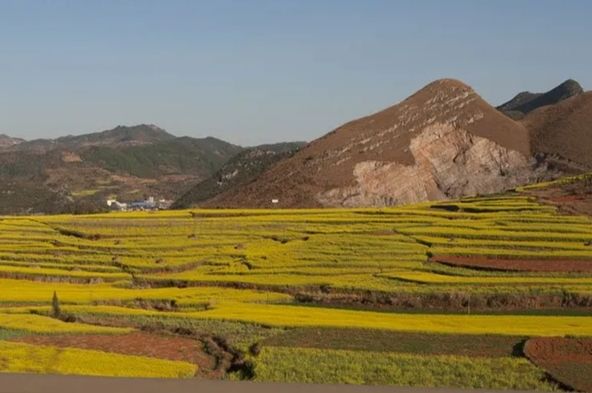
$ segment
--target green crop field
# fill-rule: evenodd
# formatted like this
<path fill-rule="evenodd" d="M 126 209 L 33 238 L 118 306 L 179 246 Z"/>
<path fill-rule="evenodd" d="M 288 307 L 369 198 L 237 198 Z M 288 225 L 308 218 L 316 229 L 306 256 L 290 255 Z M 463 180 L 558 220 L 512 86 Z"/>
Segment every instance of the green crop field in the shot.
<path fill-rule="evenodd" d="M 443 356 L 439 355 L 425 356 L 391 353 L 376 353 L 360 351 L 327 350 L 273 347 L 264 349 L 255 368 L 256 379 L 262 381 L 278 381 L 324 383 L 386 384 L 396 381 L 402 385 L 438 387 L 442 386 L 480 388 L 537 390 L 543 391 L 554 390 L 555 386 L 545 381 L 544 373 L 524 359 L 512 358 L 473 358 L 457 356 Z"/>
<path fill-rule="evenodd" d="M 531 337 L 592 337 L 592 221 L 589 217 L 559 214 L 557 210 L 521 193 L 380 209 L 206 210 L 116 213 L 93 215 L 0 217 L 0 371 L 132 376 L 193 377 L 286 381 L 555 390 L 562 388 L 522 354 L 522 344 Z M 148 353 L 141 343 L 146 339 L 156 342 Z M 198 350 L 184 350 L 192 342 Z"/>

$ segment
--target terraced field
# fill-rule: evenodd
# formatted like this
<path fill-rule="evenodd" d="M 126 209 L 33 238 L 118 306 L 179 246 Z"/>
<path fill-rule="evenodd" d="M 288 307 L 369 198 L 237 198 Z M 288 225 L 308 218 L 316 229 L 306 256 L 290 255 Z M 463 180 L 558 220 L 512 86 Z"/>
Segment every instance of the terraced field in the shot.
<path fill-rule="evenodd" d="M 559 214 L 555 206 L 540 204 L 524 190 L 520 193 L 384 209 L 264 210 L 193 210 L 146 213 L 113 213 L 104 215 L 7 217 L 0 218 L 0 371 L 106 375 L 227 378 L 240 379 L 554 390 L 570 384 L 550 379 L 544 370 L 524 356 L 522 346 L 527 339 L 539 337 L 592 336 L 592 220 L 586 216 Z"/>

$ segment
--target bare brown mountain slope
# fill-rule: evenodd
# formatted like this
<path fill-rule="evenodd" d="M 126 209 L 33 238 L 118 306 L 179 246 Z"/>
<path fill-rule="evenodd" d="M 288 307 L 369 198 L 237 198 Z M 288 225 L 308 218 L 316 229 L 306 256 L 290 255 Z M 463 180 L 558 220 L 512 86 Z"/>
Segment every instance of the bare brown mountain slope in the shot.
<path fill-rule="evenodd" d="M 250 184 L 224 193 L 207 202 L 206 206 L 249 207 L 262 207 L 271 205 L 271 199 L 279 199 L 279 207 L 346 206 L 383 206 L 501 191 L 527 181 L 532 174 L 529 163 L 530 151 L 528 133 L 524 126 L 506 117 L 479 97 L 470 87 L 456 80 L 445 79 L 433 82 L 399 104 L 372 115 L 348 123 L 311 143 L 289 159 L 279 162 Z"/>
<path fill-rule="evenodd" d="M 528 114 L 521 123 L 530 131 L 533 153 L 543 153 L 561 158 L 583 167 L 579 170 L 592 170 L 592 92 L 587 92 L 571 98 L 554 105 L 542 107 Z"/>

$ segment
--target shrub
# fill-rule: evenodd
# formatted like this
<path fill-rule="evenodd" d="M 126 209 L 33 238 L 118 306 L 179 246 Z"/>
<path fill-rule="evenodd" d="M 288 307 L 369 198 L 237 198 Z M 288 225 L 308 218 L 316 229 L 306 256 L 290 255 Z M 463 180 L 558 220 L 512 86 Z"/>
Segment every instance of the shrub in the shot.
<path fill-rule="evenodd" d="M 52 301 L 52 313 L 51 315 L 55 318 L 60 318 L 61 314 L 60 304 L 58 296 L 56 291 L 54 291 Z"/>

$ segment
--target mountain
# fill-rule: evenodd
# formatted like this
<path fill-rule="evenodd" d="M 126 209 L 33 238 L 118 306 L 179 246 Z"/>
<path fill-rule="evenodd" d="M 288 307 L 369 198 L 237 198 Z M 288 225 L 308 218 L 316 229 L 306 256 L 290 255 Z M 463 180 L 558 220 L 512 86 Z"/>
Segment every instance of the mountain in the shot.
<path fill-rule="evenodd" d="M 54 139 L 37 139 L 19 144 L 16 148 L 21 151 L 39 151 L 43 152 L 59 148 L 68 149 L 80 149 L 85 147 L 98 146 L 118 147 L 133 146 L 138 146 L 173 140 L 175 136 L 168 133 L 164 130 L 154 125 L 141 124 L 134 126 L 118 126 L 113 129 L 92 133 L 75 136 L 67 136 Z"/>
<path fill-rule="evenodd" d="M 509 101 L 496 108 L 515 120 L 520 120 L 527 114 L 541 107 L 556 104 L 568 98 L 582 94 L 584 91 L 578 82 L 569 79 L 546 93 L 541 93 L 521 92 Z"/>
<path fill-rule="evenodd" d="M 212 176 L 193 187 L 179 198 L 173 205 L 174 208 L 185 208 L 196 205 L 210 199 L 223 192 L 230 190 L 238 191 L 240 187 L 252 181 L 263 172 L 274 164 L 293 155 L 299 149 L 307 143 L 304 142 L 291 142 L 266 145 L 262 145 L 245 149 L 232 158 L 219 170 Z"/>
<path fill-rule="evenodd" d="M 452 79 L 442 79 L 428 85 L 400 103 L 368 116 L 349 122 L 308 144 L 294 143 L 258 146 L 246 149 L 215 138 L 177 137 L 154 125 L 120 126 L 110 130 L 76 136 L 27 141 L 0 135 L 0 214 L 86 212 L 100 211 L 105 208 L 105 200 L 114 197 L 125 201 L 141 199 L 147 196 L 176 200 L 175 207 L 201 206 L 208 207 L 331 207 L 386 206 L 500 192 L 531 181 L 549 178 L 562 173 L 592 171 L 592 92 L 584 93 L 578 83 L 570 80 L 546 93 L 522 93 L 497 109 L 487 103 L 466 84 Z"/>
<path fill-rule="evenodd" d="M 82 152 L 81 159 L 95 164 L 112 172 L 124 172 L 137 177 L 150 178 L 185 173 L 202 178 L 207 177 L 217 170 L 231 157 L 243 149 L 213 137 L 199 139 L 187 137 L 174 137 L 163 141 L 147 144 L 127 145 L 116 147 L 102 145 L 98 146 L 92 146 Z"/>
<path fill-rule="evenodd" d="M 534 175 L 530 160 L 530 148 L 528 131 L 525 126 L 512 120 L 488 104 L 466 85 L 456 80 L 444 79 L 432 83 L 402 102 L 377 113 L 348 123 L 309 144 L 290 158 L 278 162 L 255 180 L 239 189 L 225 192 L 206 202 L 207 206 L 265 207 L 271 205 L 271 199 L 279 199 L 278 207 L 358 206 L 383 206 L 498 192 L 529 181 Z"/>
<path fill-rule="evenodd" d="M 0 214 L 27 213 L 56 213 L 86 211 L 99 211 L 105 208 L 105 200 L 114 197 L 124 200 L 137 200 L 150 195 L 159 198 L 176 199 L 193 185 L 206 179 L 219 170 L 226 161 L 244 149 L 212 137 L 204 138 L 177 137 L 149 124 L 130 127 L 120 126 L 110 130 L 77 136 L 22 142 L 0 150 Z"/>
<path fill-rule="evenodd" d="M 542 107 L 529 113 L 521 122 L 529 131 L 533 153 L 545 156 L 547 160 L 557 163 L 570 171 L 592 171 L 592 92 L 587 92 L 562 101 L 554 105 Z"/>
<path fill-rule="evenodd" d="M 23 142 L 24 142 L 24 140 L 19 138 L 15 138 L 8 136 L 4 134 L 0 134 L 0 150 L 8 148 L 10 148 Z"/>

